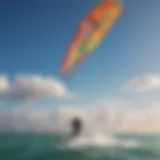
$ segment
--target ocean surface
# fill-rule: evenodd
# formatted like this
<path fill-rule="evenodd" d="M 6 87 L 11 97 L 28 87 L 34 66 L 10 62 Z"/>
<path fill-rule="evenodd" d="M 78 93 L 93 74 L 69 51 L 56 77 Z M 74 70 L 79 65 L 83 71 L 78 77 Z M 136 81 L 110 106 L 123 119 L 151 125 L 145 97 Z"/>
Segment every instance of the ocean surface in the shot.
<path fill-rule="evenodd" d="M 0 160 L 160 160 L 160 135 L 115 135 L 113 136 L 97 134 L 93 135 L 85 135 L 74 138 L 68 139 L 64 136 L 59 136 L 52 134 L 0 134 Z"/>

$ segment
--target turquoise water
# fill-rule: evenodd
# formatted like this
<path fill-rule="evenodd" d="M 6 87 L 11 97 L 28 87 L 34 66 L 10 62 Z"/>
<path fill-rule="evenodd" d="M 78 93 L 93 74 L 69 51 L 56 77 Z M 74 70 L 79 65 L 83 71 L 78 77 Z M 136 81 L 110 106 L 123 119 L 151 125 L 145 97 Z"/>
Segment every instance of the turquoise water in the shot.
<path fill-rule="evenodd" d="M 108 141 L 108 139 L 102 146 L 103 139 L 99 140 L 86 138 L 81 138 L 74 141 L 62 141 L 58 136 L 51 134 L 0 134 L 0 160 L 93 160 L 91 159 L 100 160 L 160 160 L 160 136 L 154 135 L 121 135 L 112 137 L 112 139 Z"/>

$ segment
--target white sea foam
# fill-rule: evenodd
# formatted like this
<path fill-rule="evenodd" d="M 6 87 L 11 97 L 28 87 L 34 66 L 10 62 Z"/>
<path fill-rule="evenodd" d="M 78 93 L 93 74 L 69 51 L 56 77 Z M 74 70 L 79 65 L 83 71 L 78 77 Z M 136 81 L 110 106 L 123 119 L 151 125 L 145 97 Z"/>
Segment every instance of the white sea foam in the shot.
<path fill-rule="evenodd" d="M 78 137 L 74 138 L 70 140 L 69 139 L 68 145 L 69 147 L 77 149 L 82 148 L 88 147 L 103 148 L 110 147 L 108 148 L 113 147 L 118 147 L 122 148 L 120 147 L 127 148 L 136 148 L 141 144 L 134 140 L 119 140 L 118 138 L 108 135 L 107 136 L 102 134 L 97 133 L 99 134 L 87 135 L 82 135 Z"/>

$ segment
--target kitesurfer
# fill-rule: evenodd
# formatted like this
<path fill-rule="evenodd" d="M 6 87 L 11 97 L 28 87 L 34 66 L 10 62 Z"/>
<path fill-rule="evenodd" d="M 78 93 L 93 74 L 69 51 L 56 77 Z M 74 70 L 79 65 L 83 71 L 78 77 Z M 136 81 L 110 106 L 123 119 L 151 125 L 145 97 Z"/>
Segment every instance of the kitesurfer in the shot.
<path fill-rule="evenodd" d="M 81 120 L 77 117 L 76 117 L 72 119 L 71 124 L 72 136 L 76 136 L 80 134 L 82 130 L 82 124 Z"/>

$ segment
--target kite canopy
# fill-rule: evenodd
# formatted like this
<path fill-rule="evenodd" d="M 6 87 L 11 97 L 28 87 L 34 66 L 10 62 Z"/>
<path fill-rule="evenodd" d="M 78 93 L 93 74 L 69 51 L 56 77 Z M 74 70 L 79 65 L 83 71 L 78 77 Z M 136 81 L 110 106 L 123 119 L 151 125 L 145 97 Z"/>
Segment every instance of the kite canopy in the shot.
<path fill-rule="evenodd" d="M 121 4 L 116 0 L 104 0 L 104 1 L 100 3 L 93 9 L 91 11 L 82 21 L 72 41 L 67 50 L 65 58 L 62 64 L 62 66 L 61 71 L 62 75 L 67 75 L 72 71 L 78 66 L 82 64 L 95 49 L 107 34 L 118 18 L 123 10 L 123 5 Z"/>

